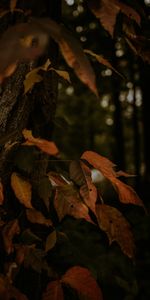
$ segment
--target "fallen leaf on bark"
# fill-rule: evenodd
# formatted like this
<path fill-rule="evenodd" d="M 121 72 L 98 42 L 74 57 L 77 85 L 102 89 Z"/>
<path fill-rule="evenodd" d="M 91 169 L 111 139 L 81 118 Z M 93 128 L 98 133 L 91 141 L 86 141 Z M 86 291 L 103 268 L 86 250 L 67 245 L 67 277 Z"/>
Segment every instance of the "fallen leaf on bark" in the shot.
<path fill-rule="evenodd" d="M 11 176 L 11 186 L 17 199 L 18 199 L 21 204 L 22 204 L 27 208 L 32 208 L 31 200 L 32 196 L 32 189 L 31 184 L 27 181 L 26 181 L 22 178 L 16 173 L 14 171 Z"/>
<path fill-rule="evenodd" d="M 33 146 L 33 145 L 37 147 L 42 151 L 50 155 L 56 156 L 57 154 L 58 156 L 59 151 L 57 147 L 54 142 L 49 141 L 39 138 L 34 138 L 31 131 L 26 129 L 23 130 L 23 135 L 26 140 L 27 141 L 23 144 L 29 146 Z"/>
<path fill-rule="evenodd" d="M 110 244 L 114 241 L 115 241 L 120 245 L 121 249 L 125 255 L 126 255 L 130 258 L 133 258 L 135 249 L 134 241 L 130 226 L 128 222 L 124 217 L 121 212 L 117 210 L 117 209 L 108 205 L 103 204 L 101 205 L 97 205 L 96 208 L 97 218 L 100 228 L 107 234 Z"/>
<path fill-rule="evenodd" d="M 13 240 L 14 236 L 19 234 L 20 233 L 20 229 L 19 224 L 17 219 L 16 219 L 14 220 L 13 220 L 7 223 L 4 227 L 2 231 L 3 240 L 4 244 L 5 250 L 7 253 L 7 254 L 11 254 L 14 250 Z"/>
<path fill-rule="evenodd" d="M 79 266 L 75 266 L 75 267 L 70 268 L 63 276 L 61 280 L 62 283 L 68 285 L 72 288 L 76 290 L 79 296 L 82 295 L 86 297 L 90 300 L 102 300 L 103 298 L 101 290 L 93 276 L 91 274 L 89 270 L 85 268 Z"/>

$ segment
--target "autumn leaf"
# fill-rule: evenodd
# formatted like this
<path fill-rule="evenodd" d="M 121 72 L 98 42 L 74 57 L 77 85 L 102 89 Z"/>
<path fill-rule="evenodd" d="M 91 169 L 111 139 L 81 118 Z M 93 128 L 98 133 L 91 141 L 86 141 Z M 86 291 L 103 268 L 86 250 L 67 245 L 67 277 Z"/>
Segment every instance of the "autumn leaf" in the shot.
<path fill-rule="evenodd" d="M 52 221 L 50 219 L 46 219 L 44 215 L 39 211 L 38 211 L 35 209 L 26 209 L 26 212 L 27 218 L 31 223 L 35 223 L 47 226 L 52 226 Z"/>
<path fill-rule="evenodd" d="M 59 75 L 59 77 L 61 77 L 65 80 L 69 82 L 67 83 L 71 83 L 70 76 L 68 72 L 63 70 L 59 70 L 51 67 L 50 69 L 49 67 L 49 70 L 53 71 Z"/>
<path fill-rule="evenodd" d="M 44 293 L 42 297 L 42 300 L 51 300 L 49 299 L 56 300 L 64 300 L 64 296 L 62 286 L 60 281 L 59 280 L 55 280 L 55 281 L 50 282 L 47 287 L 45 292 Z"/>
<path fill-rule="evenodd" d="M 98 94 L 96 86 L 96 79 L 94 71 L 89 61 L 84 53 L 82 48 L 79 42 L 73 36 L 65 27 L 61 26 L 52 20 L 48 19 L 34 19 L 35 24 L 39 25 L 40 26 L 51 35 L 52 38 L 58 43 L 63 56 L 69 66 L 74 69 L 75 72 L 79 79 L 90 88 L 92 92 L 94 92 L 98 98 Z"/>
<path fill-rule="evenodd" d="M 120 211 L 119 211 L 115 208 L 104 204 L 100 205 L 99 204 L 96 206 L 97 218 L 98 222 L 101 229 L 107 234 L 110 244 L 114 241 L 115 241 L 119 244 L 121 249 L 125 255 L 126 255 L 130 258 L 134 258 L 134 252 L 135 248 L 134 241 L 130 226 L 129 224 Z"/>
<path fill-rule="evenodd" d="M 90 55 L 96 59 L 100 64 L 102 64 L 112 70 L 116 73 L 123 78 L 125 77 L 115 69 L 108 60 L 101 55 L 99 55 L 90 50 L 86 49 L 85 48 L 84 52 Z"/>
<path fill-rule="evenodd" d="M 20 229 L 19 224 L 17 219 L 14 220 L 10 221 L 4 226 L 4 227 L 2 231 L 2 233 L 4 244 L 5 249 L 7 253 L 7 254 L 11 254 L 14 250 L 13 241 L 14 236 L 20 233 Z"/>
<path fill-rule="evenodd" d="M 5 276 L 1 274 L 0 275 L 0 299 L 3 300 L 9 300 L 13 299 L 18 300 L 27 300 L 29 299 L 16 288 L 17 287 L 12 286 L 8 278 Z"/>
<path fill-rule="evenodd" d="M 31 188 L 31 184 L 27 181 L 26 181 L 22 178 L 16 173 L 14 171 L 11 176 L 11 186 L 14 192 L 16 197 L 19 201 L 22 204 L 27 208 L 32 208 L 31 199 L 32 195 Z"/>
<path fill-rule="evenodd" d="M 4 196 L 3 185 L 1 181 L 1 178 L 0 180 L 0 205 L 2 205 L 4 201 Z"/>
<path fill-rule="evenodd" d="M 63 276 L 61 280 L 62 283 L 68 285 L 72 288 L 76 290 L 79 296 L 82 295 L 86 297 L 90 300 L 102 300 L 103 298 L 101 290 L 96 281 L 93 277 L 88 269 L 78 266 L 73 266 L 75 267 L 70 268 Z"/>
<path fill-rule="evenodd" d="M 80 186 L 80 195 L 82 196 L 83 200 L 88 207 L 95 213 L 95 205 L 97 197 L 97 190 L 93 183 L 92 184 L 91 171 L 82 161 L 72 161 L 70 164 L 69 169 L 70 177 L 76 184 Z"/>
<path fill-rule="evenodd" d="M 92 221 L 88 213 L 88 209 L 86 205 L 82 202 L 78 193 L 76 189 L 72 186 L 68 185 L 69 186 L 59 187 L 56 190 L 56 192 L 54 202 L 54 206 L 56 210 L 59 220 L 60 221 L 67 215 L 73 216 L 75 218 L 83 218 L 88 221 L 91 222 L 93 222 Z"/>
<path fill-rule="evenodd" d="M 55 230 L 49 234 L 46 240 L 45 249 L 46 253 L 47 252 L 52 249 L 55 245 L 57 240 L 57 237 L 56 230 Z"/>
<path fill-rule="evenodd" d="M 35 245 L 34 244 L 30 245 L 24 245 L 18 244 L 20 245 L 15 245 L 16 255 L 15 260 L 17 264 L 17 265 L 21 265 L 24 261 L 26 256 L 27 256 L 30 250 L 30 249 L 35 248 Z"/>
<path fill-rule="evenodd" d="M 87 0 L 87 2 L 90 8 L 94 15 L 98 18 L 105 29 L 109 32 L 112 37 L 113 35 L 117 16 L 119 12 L 121 12 L 131 19 L 132 19 L 139 25 L 140 25 L 141 19 L 140 15 L 132 8 L 126 4 L 123 3 L 117 0 L 114 0 L 110 2 L 109 0 Z"/>
<path fill-rule="evenodd" d="M 35 68 L 31 71 L 28 73 L 27 74 L 24 81 L 24 94 L 25 94 L 32 89 L 35 84 L 36 83 L 41 82 L 43 79 L 43 77 L 39 74 L 38 73 L 40 70 L 47 71 L 51 63 L 49 59 L 48 59 L 45 64 L 39 67 Z"/>
<path fill-rule="evenodd" d="M 57 147 L 54 142 L 49 141 L 39 138 L 34 138 L 31 131 L 26 129 L 24 129 L 22 133 L 23 133 L 23 135 L 26 140 L 26 143 L 25 141 L 24 145 L 31 146 L 33 145 L 37 147 L 42 151 L 50 155 L 54 155 L 54 156 L 58 155 L 59 151 Z"/>
<path fill-rule="evenodd" d="M 117 191 L 119 196 L 120 201 L 127 204 L 133 204 L 141 206 L 145 209 L 143 202 L 141 200 L 133 189 L 116 178 L 117 177 L 119 176 L 119 173 L 114 170 L 115 164 L 106 158 L 92 151 L 85 151 L 81 157 L 81 158 L 85 160 L 90 164 L 96 169 L 100 171 L 103 175 L 105 177 L 111 182 Z M 122 177 L 124 173 L 122 172 L 120 174 Z M 125 173 L 126 178 L 127 177 L 127 173 Z"/>

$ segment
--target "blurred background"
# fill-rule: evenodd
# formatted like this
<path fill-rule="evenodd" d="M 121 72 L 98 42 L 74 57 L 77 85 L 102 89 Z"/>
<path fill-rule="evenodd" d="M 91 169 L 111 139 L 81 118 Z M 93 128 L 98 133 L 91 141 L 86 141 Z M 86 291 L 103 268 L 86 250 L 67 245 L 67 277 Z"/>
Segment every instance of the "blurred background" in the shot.
<path fill-rule="evenodd" d="M 95 70 L 97 78 L 97 85 L 100 96 L 99 100 L 80 82 L 60 58 L 60 68 L 69 72 L 71 76 L 71 85 L 63 81 L 59 83 L 59 94 L 55 124 L 54 139 L 61 150 L 63 159 L 78 159 L 85 150 L 91 150 L 105 156 L 114 162 L 119 169 L 137 175 L 129 179 L 129 184 L 132 184 L 143 200 L 148 204 L 150 193 L 150 107 L 149 90 L 150 66 L 140 58 L 134 54 L 127 42 L 121 34 L 119 18 L 123 17 L 121 14 L 118 18 L 113 40 L 87 8 L 84 4 L 82 0 L 63 0 L 63 14 L 62 21 L 69 29 L 76 33 L 76 37 L 80 40 L 84 49 L 92 50 L 93 52 L 104 56 L 123 77 L 90 57 L 89 58 Z M 148 22 L 150 9 L 150 0 L 137 1 L 141 6 L 145 15 L 142 22 L 143 33 L 147 35 L 149 28 Z"/>

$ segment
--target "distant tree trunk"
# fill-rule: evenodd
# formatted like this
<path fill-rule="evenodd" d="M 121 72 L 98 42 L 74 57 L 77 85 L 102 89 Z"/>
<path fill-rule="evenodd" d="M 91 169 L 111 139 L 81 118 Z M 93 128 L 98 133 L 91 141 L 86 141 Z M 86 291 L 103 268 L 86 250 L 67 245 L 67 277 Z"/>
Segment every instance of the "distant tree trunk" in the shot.
<path fill-rule="evenodd" d="M 143 111 L 143 117 L 144 137 L 144 156 L 145 168 L 144 181 L 143 192 L 145 196 L 145 200 L 149 200 L 150 194 L 150 188 L 149 190 L 150 182 L 150 128 L 150 110 L 149 91 L 149 86 L 150 70 L 150 66 L 145 64 L 142 61 L 141 63 L 140 74 L 141 78 L 140 82 L 142 90 L 143 98 L 143 107 L 142 105 Z"/>

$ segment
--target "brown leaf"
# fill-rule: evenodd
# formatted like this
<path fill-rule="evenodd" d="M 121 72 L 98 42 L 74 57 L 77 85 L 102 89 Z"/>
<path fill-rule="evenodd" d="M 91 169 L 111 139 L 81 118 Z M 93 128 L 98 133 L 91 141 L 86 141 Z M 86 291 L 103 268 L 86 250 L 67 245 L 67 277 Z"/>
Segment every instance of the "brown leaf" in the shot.
<path fill-rule="evenodd" d="M 86 297 L 90 300 L 102 300 L 103 298 L 101 290 L 96 281 L 92 276 L 89 270 L 85 268 L 78 266 L 76 266 L 71 268 L 62 276 L 61 282 L 68 285 L 72 288 L 76 290 L 79 296 L 82 295 Z"/>
<path fill-rule="evenodd" d="M 57 240 L 57 237 L 56 230 L 55 230 L 49 234 L 46 240 L 45 249 L 46 253 L 47 252 L 52 249 L 55 245 Z"/>
<path fill-rule="evenodd" d="M 18 289 L 11 285 L 11 284 L 8 279 L 8 278 L 1 274 L 0 277 L 0 299 L 3 300 L 9 300 L 13 299 L 18 300 L 28 300 L 26 296 L 19 291 Z"/>
<path fill-rule="evenodd" d="M 94 15 L 98 18 L 104 27 L 110 34 L 112 36 L 113 36 L 115 24 L 116 24 L 116 20 L 117 16 L 120 11 L 125 14 L 125 15 L 131 19 L 132 19 L 139 25 L 140 25 L 141 19 L 140 15 L 132 8 L 129 6 L 117 0 L 114 0 L 110 2 L 109 0 L 87 0 L 89 6 Z"/>
<path fill-rule="evenodd" d="M 3 186 L 0 178 L 0 205 L 2 205 L 4 201 L 4 195 Z"/>
<path fill-rule="evenodd" d="M 55 280 L 55 281 L 50 282 L 47 287 L 45 292 L 44 293 L 42 297 L 42 300 L 64 300 L 64 296 L 62 286 L 59 280 Z"/>
<path fill-rule="evenodd" d="M 27 181 L 26 181 L 20 177 L 17 173 L 13 172 L 11 176 L 11 186 L 15 194 L 15 195 L 21 204 L 22 204 L 27 208 L 32 208 L 31 199 L 32 196 L 31 191 L 31 184 Z"/>
<path fill-rule="evenodd" d="M 120 246 L 124 254 L 131 258 L 135 257 L 134 256 L 134 252 L 135 248 L 133 237 L 130 226 L 126 219 L 124 217 L 121 212 L 119 212 L 116 208 L 103 204 L 101 205 L 97 205 L 96 208 L 98 222 L 101 229 L 104 230 L 108 237 L 110 244 L 114 241 L 116 241 Z"/>
<path fill-rule="evenodd" d="M 57 43 L 58 43 L 65 60 L 70 67 L 74 69 L 75 72 L 79 79 L 91 89 L 96 95 L 98 98 L 98 94 L 96 86 L 96 79 L 95 74 L 91 65 L 89 61 L 84 53 L 82 48 L 80 44 L 67 29 L 62 26 L 61 26 L 52 20 L 48 19 L 34 19 L 35 24 L 39 25 L 40 26 L 46 30 Z"/>
<path fill-rule="evenodd" d="M 67 215 L 73 216 L 75 218 L 83 218 L 90 222 L 92 222 L 92 221 L 88 213 L 88 209 L 85 205 L 81 200 L 79 195 L 77 191 L 73 186 L 69 185 L 68 186 L 60 187 L 59 186 L 56 190 L 56 193 L 54 201 L 54 206 L 58 215 L 58 217 L 60 221 Z"/>
<path fill-rule="evenodd" d="M 26 209 L 26 214 L 28 219 L 31 223 L 35 223 L 47 226 L 52 226 L 52 221 L 50 219 L 46 219 L 44 215 L 39 211 L 38 211 L 35 209 Z"/>
<path fill-rule="evenodd" d="M 127 185 L 122 182 L 118 179 L 115 177 L 118 177 L 118 172 L 114 172 L 116 171 L 113 169 L 115 166 L 115 164 L 106 158 L 92 151 L 85 151 L 81 157 L 81 158 L 86 160 L 96 169 L 100 171 L 103 175 L 105 177 L 110 181 L 118 192 L 119 197 L 120 201 L 127 204 L 128 203 L 129 203 L 141 206 L 145 209 L 143 202 L 141 200 L 133 189 Z M 125 173 L 125 176 L 127 176 L 127 173 Z M 122 175 L 124 174 L 122 173 L 121 173 Z"/>
<path fill-rule="evenodd" d="M 59 151 L 57 147 L 54 142 L 49 141 L 39 138 L 34 138 L 31 131 L 29 130 L 24 129 L 23 131 L 23 135 L 26 140 L 28 140 L 23 144 L 26 145 L 31 146 L 33 145 L 37 147 L 42 151 L 50 155 L 54 155 L 54 156 L 58 155 Z"/>
<path fill-rule="evenodd" d="M 4 244 L 5 249 L 7 253 L 7 254 L 11 254 L 14 250 L 13 241 L 14 236 L 20 233 L 20 229 L 19 224 L 17 219 L 13 220 L 7 223 L 4 227 L 2 231 L 2 233 Z"/>
<path fill-rule="evenodd" d="M 71 83 L 70 76 L 68 72 L 63 70 L 59 70 L 51 67 L 49 70 L 55 71 L 55 73 L 56 73 L 65 80 L 69 81 L 67 82 L 70 83 Z"/>
<path fill-rule="evenodd" d="M 80 190 L 80 194 L 82 197 L 85 203 L 92 211 L 95 215 L 95 206 L 97 198 L 97 190 L 95 186 L 92 182 L 91 172 L 90 168 L 88 168 L 85 164 L 81 162 L 81 165 L 86 181 L 81 187 Z"/>
<path fill-rule="evenodd" d="M 86 49 L 85 48 L 84 52 L 90 55 L 96 59 L 100 64 L 102 64 L 112 70 L 116 73 L 123 78 L 125 77 L 120 73 L 112 66 L 110 62 L 101 55 L 99 55 L 90 50 Z"/>
<path fill-rule="evenodd" d="M 33 245 L 15 245 L 16 252 L 16 256 L 15 260 L 18 265 L 20 265 L 24 262 L 25 258 L 29 253 L 30 249 L 35 247 L 34 243 Z"/>

